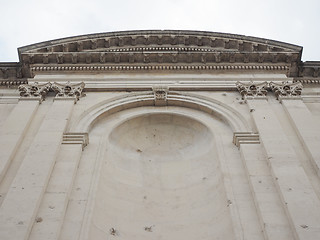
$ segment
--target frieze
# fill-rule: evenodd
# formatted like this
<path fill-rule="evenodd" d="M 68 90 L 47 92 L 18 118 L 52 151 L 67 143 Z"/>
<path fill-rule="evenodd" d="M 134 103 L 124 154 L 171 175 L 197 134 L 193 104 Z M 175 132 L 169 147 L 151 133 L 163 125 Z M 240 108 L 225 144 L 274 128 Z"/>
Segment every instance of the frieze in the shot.
<path fill-rule="evenodd" d="M 122 51 L 118 49 L 114 51 L 97 51 L 93 52 L 89 51 L 85 52 L 72 52 L 34 53 L 30 54 L 22 53 L 22 59 L 25 64 L 33 65 L 40 64 L 46 65 L 59 64 L 57 65 L 66 64 L 88 64 L 92 63 L 96 64 L 107 63 L 157 63 L 161 62 L 166 63 L 185 63 L 190 62 L 190 56 L 193 63 L 251 63 L 260 64 L 264 63 L 276 65 L 277 64 L 286 64 L 290 66 L 291 62 L 297 61 L 299 57 L 298 54 L 292 55 L 288 53 L 277 53 L 276 57 L 268 52 L 258 53 L 249 53 L 225 51 L 209 50 L 205 52 L 205 48 L 201 51 L 188 51 L 184 48 L 172 51 L 166 50 L 159 50 L 151 51 L 151 47 L 150 50 L 132 51 Z M 102 57 L 102 53 L 105 55 Z"/>

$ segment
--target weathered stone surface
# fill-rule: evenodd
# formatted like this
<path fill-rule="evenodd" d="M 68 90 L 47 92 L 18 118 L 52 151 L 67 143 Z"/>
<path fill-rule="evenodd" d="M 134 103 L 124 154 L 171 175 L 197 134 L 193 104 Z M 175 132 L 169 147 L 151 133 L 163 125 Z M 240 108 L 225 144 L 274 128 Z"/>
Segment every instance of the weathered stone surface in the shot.
<path fill-rule="evenodd" d="M 258 240 L 312 240 L 320 238 L 320 191 L 319 170 L 320 142 L 319 133 L 320 107 L 319 62 L 301 62 L 302 47 L 265 39 L 229 34 L 189 31 L 128 31 L 87 35 L 55 40 L 19 48 L 20 63 L 0 63 L 0 239 L 29 240 L 51 240 L 160 239 L 209 240 L 213 239 Z"/>

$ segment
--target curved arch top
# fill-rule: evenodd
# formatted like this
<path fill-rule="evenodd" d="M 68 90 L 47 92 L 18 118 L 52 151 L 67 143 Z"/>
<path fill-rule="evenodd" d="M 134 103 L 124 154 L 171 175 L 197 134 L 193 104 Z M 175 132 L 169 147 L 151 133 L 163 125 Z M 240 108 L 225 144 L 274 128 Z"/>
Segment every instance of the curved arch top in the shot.
<path fill-rule="evenodd" d="M 170 92 L 167 97 L 168 106 L 177 106 L 190 108 L 206 112 L 224 121 L 229 125 L 233 132 L 250 132 L 252 130 L 245 118 L 238 112 L 234 109 L 219 101 L 194 94 L 178 92 Z M 109 115 L 126 109 L 145 106 L 154 106 L 154 96 L 152 92 L 141 92 L 139 93 L 131 93 L 124 96 L 116 97 L 115 98 L 106 100 L 95 105 L 82 114 L 72 129 L 69 130 L 72 132 L 89 132 L 92 127 L 101 115 Z"/>

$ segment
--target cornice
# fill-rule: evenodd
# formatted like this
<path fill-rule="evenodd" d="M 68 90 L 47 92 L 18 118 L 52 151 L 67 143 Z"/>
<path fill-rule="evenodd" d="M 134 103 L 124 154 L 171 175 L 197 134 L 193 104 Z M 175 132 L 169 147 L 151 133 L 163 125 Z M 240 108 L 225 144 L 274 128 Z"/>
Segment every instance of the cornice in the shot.
<path fill-rule="evenodd" d="M 312 80 L 314 80 L 319 81 L 320 77 L 320 61 L 308 61 L 300 64 L 299 69 L 298 77 L 301 79 L 307 79 L 310 81 L 307 83 L 313 83 Z"/>
<path fill-rule="evenodd" d="M 290 44 L 272 40 L 241 35 L 200 31 L 158 30 L 147 30 L 145 31 L 128 31 L 93 34 L 71 37 L 38 43 L 23 47 L 18 49 L 20 62 L 16 63 L 0 63 L 0 86 L 16 86 L 27 83 L 27 78 L 32 78 L 38 74 L 66 74 L 73 73 L 88 74 L 106 72 L 128 73 L 135 72 L 143 73 L 160 72 L 180 73 L 185 72 L 226 73 L 230 72 L 253 73 L 261 73 L 272 72 L 285 74 L 289 77 L 293 77 L 295 82 L 320 84 L 320 61 L 301 62 L 302 47 Z"/>
<path fill-rule="evenodd" d="M 285 65 L 289 68 L 287 74 L 289 76 L 296 76 L 301 57 L 301 47 L 276 41 L 239 35 L 209 32 L 185 31 L 128 31 L 124 32 L 104 33 L 60 39 L 19 48 L 19 54 L 20 60 L 24 66 L 29 66 L 32 70 L 39 69 L 45 70 L 49 69 L 52 71 L 64 69 L 84 70 L 113 70 L 113 64 L 115 70 L 171 70 L 171 67 L 176 70 L 180 70 L 179 65 L 191 65 L 190 68 L 181 68 L 194 70 L 193 65 L 209 65 L 196 67 L 196 69 L 205 70 L 210 69 L 211 65 L 230 65 L 230 69 L 239 69 L 244 70 L 261 69 L 250 66 L 261 65 L 266 65 L 260 70 L 268 70 L 269 66 L 271 70 L 276 70 L 275 65 L 281 66 Z M 234 66 L 231 65 L 245 65 L 249 67 Z"/>
<path fill-rule="evenodd" d="M 229 49 L 237 49 L 241 51 L 265 51 L 272 52 L 287 51 L 300 52 L 302 47 L 273 40 L 234 34 L 212 32 L 198 31 L 172 30 L 147 30 L 143 31 L 132 31 L 112 32 L 93 34 L 71 37 L 33 44 L 28 46 L 18 48 L 19 54 L 30 52 L 75 52 L 79 51 L 97 49 L 128 46 L 147 45 L 172 45 L 177 46 L 181 45 L 188 46 L 206 46 Z"/>

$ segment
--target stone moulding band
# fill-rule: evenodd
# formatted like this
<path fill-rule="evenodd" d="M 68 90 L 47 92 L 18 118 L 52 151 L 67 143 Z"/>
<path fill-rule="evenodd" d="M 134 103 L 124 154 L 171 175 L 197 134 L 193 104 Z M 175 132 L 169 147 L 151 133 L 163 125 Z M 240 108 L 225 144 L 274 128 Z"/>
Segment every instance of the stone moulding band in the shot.
<path fill-rule="evenodd" d="M 74 133 L 68 132 L 70 133 L 64 133 L 63 136 L 62 144 L 80 144 L 82 145 L 82 149 L 88 145 L 89 144 L 89 140 L 88 133 Z"/>
<path fill-rule="evenodd" d="M 233 139 L 233 143 L 239 148 L 241 144 L 260 144 L 259 135 L 258 133 L 248 132 L 235 132 L 234 135 Z"/>
<path fill-rule="evenodd" d="M 285 65 L 119 65 L 97 66 L 98 65 L 90 66 L 74 66 L 36 66 L 31 68 L 31 72 L 36 72 L 59 71 L 130 71 L 153 70 L 268 70 L 272 71 L 276 70 L 281 71 L 285 71 L 289 70 L 289 66 Z"/>
<path fill-rule="evenodd" d="M 320 82 L 320 78 L 310 79 L 312 78 L 304 78 L 306 79 L 300 78 L 294 78 L 293 82 L 299 82 L 305 84 L 319 84 Z"/>

